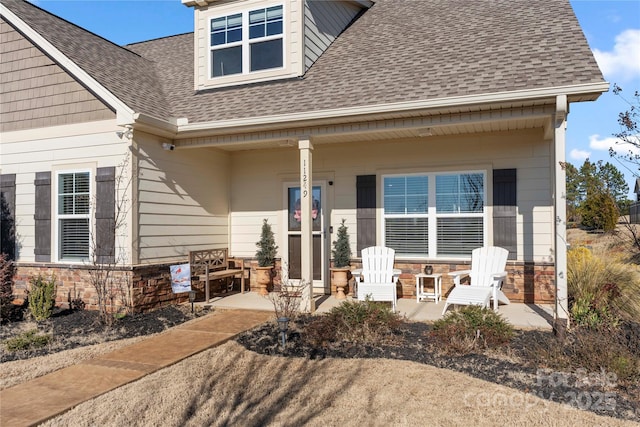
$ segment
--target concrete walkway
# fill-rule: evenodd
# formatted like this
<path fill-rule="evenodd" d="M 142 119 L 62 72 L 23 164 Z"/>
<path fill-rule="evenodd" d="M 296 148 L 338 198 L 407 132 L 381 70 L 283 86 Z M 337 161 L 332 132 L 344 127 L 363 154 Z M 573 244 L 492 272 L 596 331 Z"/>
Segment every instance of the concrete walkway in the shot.
<path fill-rule="evenodd" d="M 553 306 L 546 304 L 527 304 L 514 302 L 508 305 L 500 305 L 498 312 L 516 328 L 529 329 L 540 329 L 551 330 L 553 322 Z M 212 299 L 209 303 L 199 302 L 197 305 L 210 306 L 216 309 L 237 309 L 268 310 L 273 312 L 273 305 L 269 298 L 261 296 L 255 292 L 250 292 L 243 294 L 233 294 L 228 296 Z M 444 305 L 444 300 L 437 303 L 430 301 L 417 302 L 415 298 L 402 298 L 397 300 L 397 310 L 400 315 L 411 321 L 421 321 L 432 322 L 443 317 L 442 312 Z M 338 300 L 333 295 L 315 296 L 316 309 L 318 313 L 326 312 L 346 300 Z M 347 300 L 352 300 L 349 296 Z"/>
<path fill-rule="evenodd" d="M 236 335 L 273 317 L 273 311 L 221 310 L 207 316 L 173 328 L 165 332 L 112 352 L 54 372 L 24 383 L 0 391 L 0 426 L 27 426 L 39 424 L 84 402 L 184 359 L 209 348 L 222 344 Z"/>

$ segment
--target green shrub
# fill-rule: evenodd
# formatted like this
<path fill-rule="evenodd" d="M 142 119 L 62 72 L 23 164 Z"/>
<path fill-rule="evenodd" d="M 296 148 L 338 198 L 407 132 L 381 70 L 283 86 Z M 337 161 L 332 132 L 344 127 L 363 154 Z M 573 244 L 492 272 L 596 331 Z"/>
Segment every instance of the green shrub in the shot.
<path fill-rule="evenodd" d="M 620 317 L 628 319 L 635 319 L 640 318 L 640 272 L 637 266 L 623 262 L 611 255 L 595 256 L 588 248 L 579 247 L 568 251 L 567 268 L 567 278 L 570 314 L 574 323 L 587 326 L 594 327 L 601 325 L 615 325 Z"/>
<path fill-rule="evenodd" d="M 431 336 L 442 344 L 446 352 L 457 353 L 467 353 L 475 350 L 495 347 L 506 344 L 510 341 L 514 334 L 512 326 L 497 313 L 488 308 L 471 305 L 449 313 L 443 318 L 436 321 L 431 332 Z"/>
<path fill-rule="evenodd" d="M 15 269 L 14 263 L 9 258 L 7 254 L 0 254 L 0 322 L 4 322 L 12 317 L 11 315 L 14 308 L 12 301 L 13 301 L 13 280 Z"/>
<path fill-rule="evenodd" d="M 42 347 L 48 344 L 51 340 L 51 336 L 49 335 L 38 334 L 37 328 L 24 332 L 17 336 L 4 341 L 5 348 L 9 351 L 16 351 Z"/>
<path fill-rule="evenodd" d="M 307 342 L 315 347 L 326 347 L 328 343 L 340 341 L 359 342 L 369 344 L 380 344 L 392 339 L 402 321 L 399 315 L 393 312 L 388 304 L 367 300 L 365 301 L 346 301 L 331 309 L 328 313 L 315 317 L 305 330 Z"/>
<path fill-rule="evenodd" d="M 31 279 L 31 287 L 28 295 L 29 311 L 36 321 L 41 321 L 47 319 L 51 316 L 55 303 L 56 292 L 55 275 L 48 280 L 40 275 L 36 277 Z"/>

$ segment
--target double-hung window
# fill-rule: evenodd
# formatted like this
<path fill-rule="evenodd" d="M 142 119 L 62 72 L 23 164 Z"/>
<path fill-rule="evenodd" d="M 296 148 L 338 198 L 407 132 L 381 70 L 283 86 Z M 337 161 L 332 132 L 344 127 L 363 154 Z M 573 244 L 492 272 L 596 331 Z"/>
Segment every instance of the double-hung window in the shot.
<path fill-rule="evenodd" d="M 412 257 L 468 257 L 474 248 L 484 246 L 486 217 L 485 210 L 485 172 L 464 172 L 462 173 L 430 173 L 424 174 L 383 176 L 383 210 L 384 244 L 396 250 L 397 255 Z"/>
<path fill-rule="evenodd" d="M 283 51 L 284 47 L 283 38 L 283 5 L 278 5 L 269 7 L 256 9 L 220 17 L 215 17 L 210 20 L 211 35 L 210 39 L 211 57 L 211 74 L 213 78 L 237 74 L 247 74 L 253 72 L 283 67 Z"/>
<path fill-rule="evenodd" d="M 85 260 L 89 258 L 90 236 L 90 171 L 77 171 L 75 172 L 61 172 L 57 174 L 57 200 L 58 260 Z"/>

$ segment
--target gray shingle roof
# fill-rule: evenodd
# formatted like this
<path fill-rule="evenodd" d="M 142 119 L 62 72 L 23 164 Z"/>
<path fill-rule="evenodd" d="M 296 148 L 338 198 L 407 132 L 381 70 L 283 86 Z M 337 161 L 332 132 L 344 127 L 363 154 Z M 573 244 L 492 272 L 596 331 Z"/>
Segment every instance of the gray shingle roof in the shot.
<path fill-rule="evenodd" d="M 190 123 L 253 117 L 439 98 L 603 82 L 603 78 L 575 16 L 567 0 L 379 0 L 335 41 L 301 79 L 292 79 L 194 92 L 193 34 L 179 35 L 130 45 L 123 49 L 18 0 L 6 0 L 9 6 L 57 46 L 70 45 L 64 52 L 135 110 L 162 117 L 187 117 Z"/>

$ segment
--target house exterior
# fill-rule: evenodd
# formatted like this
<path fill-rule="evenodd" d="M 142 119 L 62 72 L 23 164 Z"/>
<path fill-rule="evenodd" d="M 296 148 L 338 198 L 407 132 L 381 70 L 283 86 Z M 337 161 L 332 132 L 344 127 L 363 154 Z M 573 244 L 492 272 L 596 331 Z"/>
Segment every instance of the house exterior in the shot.
<path fill-rule="evenodd" d="M 356 267 L 361 248 L 382 244 L 396 249 L 396 267 L 402 269 L 398 296 L 413 297 L 415 275 L 427 264 L 444 273 L 468 265 L 473 247 L 497 245 L 510 249 L 505 293 L 514 302 L 556 302 L 558 319 L 566 319 L 564 163 L 566 121 L 571 103 L 592 101 L 608 89 L 568 1 L 443 1 L 181 0 L 194 10 L 194 32 L 120 47 L 21 0 L 7 0 L 0 4 L 2 49 L 0 173 L 7 223 L 15 224 L 12 249 L 18 266 L 18 292 L 25 287 L 28 276 L 40 272 L 57 275 L 62 292 L 92 299 L 83 278 L 92 255 L 124 261 L 122 272 L 133 277 L 135 304 L 141 308 L 172 300 L 168 280 L 168 265 L 185 261 L 188 251 L 222 246 L 252 265 L 262 222 L 266 217 L 276 233 L 281 266 L 291 279 L 313 280 L 316 292 L 330 293 L 330 248 L 341 219 L 346 219 Z M 123 214 L 122 228 L 109 232 L 116 211 Z M 123 200 L 128 208 L 117 210 Z"/>
<path fill-rule="evenodd" d="M 635 186 L 634 188 L 634 192 L 636 195 L 636 202 L 630 205 L 630 223 L 635 224 L 640 224 L 640 178 L 636 178 Z"/>

